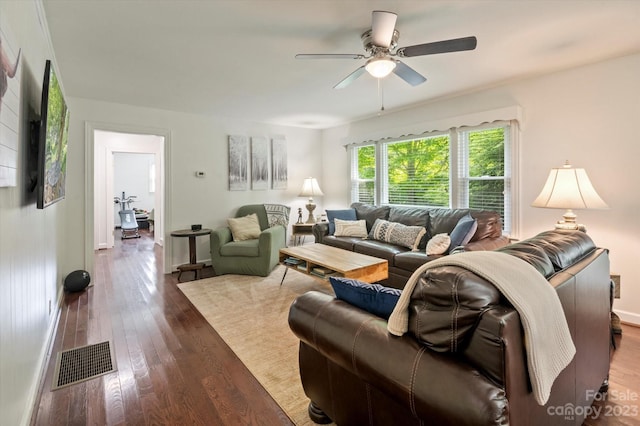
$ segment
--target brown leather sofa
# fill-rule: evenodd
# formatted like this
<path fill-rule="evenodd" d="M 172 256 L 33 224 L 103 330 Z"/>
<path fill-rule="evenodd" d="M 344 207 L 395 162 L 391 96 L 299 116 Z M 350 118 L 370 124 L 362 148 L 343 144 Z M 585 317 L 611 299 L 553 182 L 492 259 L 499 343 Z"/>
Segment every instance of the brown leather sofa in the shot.
<path fill-rule="evenodd" d="M 304 391 L 310 399 L 309 411 L 311 419 L 319 423 L 333 420 L 339 425 L 581 425 L 596 394 L 607 381 L 609 369 L 610 319 L 610 283 L 608 250 L 597 247 L 585 232 L 555 230 L 542 233 L 533 238 L 499 249 L 528 262 L 544 275 L 558 293 L 576 349 L 576 355 L 555 381 L 548 402 L 543 407 L 537 404 L 532 393 L 527 371 L 525 344 L 519 315 L 491 284 L 474 274 L 453 266 L 435 268 L 423 275 L 412 294 L 409 332 L 400 338 L 388 333 L 385 320 L 323 293 L 309 292 L 299 297 L 290 307 L 289 326 L 300 339 L 300 373 Z M 458 291 L 458 304 L 438 303 L 454 284 Z M 432 305 L 421 318 L 411 307 L 426 304 Z M 452 330 L 452 311 L 459 309 L 455 317 L 461 319 Z"/>
<path fill-rule="evenodd" d="M 365 219 L 368 233 L 377 218 L 410 226 L 424 226 L 427 231 L 418 251 L 412 251 L 407 248 L 381 241 L 351 237 L 337 237 L 329 234 L 329 225 L 326 221 L 315 224 L 312 229 L 316 242 L 388 260 L 389 278 L 381 283 L 387 286 L 402 289 L 408 279 L 419 266 L 443 255 L 427 255 L 425 251 L 425 243 L 434 236 L 441 233 L 450 234 L 460 219 L 469 213 L 476 220 L 478 225 L 475 233 L 468 244 L 460 248 L 465 251 L 482 250 L 493 250 L 508 244 L 508 237 L 502 235 L 502 222 L 498 213 L 493 211 L 466 209 L 456 209 L 417 207 L 383 206 L 374 206 L 361 203 L 354 203 L 350 206 L 355 209 L 357 219 Z"/>

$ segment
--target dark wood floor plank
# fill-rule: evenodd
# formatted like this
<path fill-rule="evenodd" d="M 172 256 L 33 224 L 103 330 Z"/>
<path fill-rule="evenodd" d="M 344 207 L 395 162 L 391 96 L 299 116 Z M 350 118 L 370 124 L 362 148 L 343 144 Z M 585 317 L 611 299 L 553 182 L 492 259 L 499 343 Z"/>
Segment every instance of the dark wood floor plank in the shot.
<path fill-rule="evenodd" d="M 105 406 L 105 395 L 103 387 L 103 376 L 86 381 L 87 395 L 87 425 L 107 425 L 106 411 Z"/>
<path fill-rule="evenodd" d="M 103 386 L 105 413 L 107 421 L 106 424 L 113 425 L 124 424 L 125 420 L 124 406 L 123 397 L 120 385 L 119 373 L 116 372 L 106 375 L 102 378 Z"/>
<path fill-rule="evenodd" d="M 164 425 L 175 424 L 167 413 L 165 408 L 158 400 L 154 394 L 149 394 L 141 397 L 141 403 L 145 418 L 145 425 Z"/>
<path fill-rule="evenodd" d="M 76 425 L 87 424 L 87 392 L 86 383 L 80 383 L 71 387 L 68 390 L 70 400 L 69 407 L 69 423 Z"/>
<path fill-rule="evenodd" d="M 114 339 L 113 341 L 115 354 L 118 361 L 117 367 L 118 371 L 116 373 L 119 383 L 125 419 L 125 423 L 130 424 L 144 424 L 144 418 L 131 362 L 126 341 L 121 315 L 114 315 L 111 322 L 113 331 Z"/>
<path fill-rule="evenodd" d="M 142 239 L 116 240 L 116 248 L 97 252 L 92 286 L 82 292 L 65 294 L 49 361 L 32 424 L 45 426 L 66 424 L 151 425 L 181 424 L 200 425 L 292 425 L 291 421 L 226 344 L 177 288 L 177 274 L 163 275 L 162 250 L 154 244 L 150 234 L 143 232 Z M 117 372 L 51 392 L 54 362 L 58 351 L 110 339 L 114 347 L 117 365 Z M 640 394 L 640 374 L 636 365 L 640 355 L 640 329 L 623 325 L 623 338 L 617 337 L 618 349 L 612 353 L 609 397 L 600 405 L 618 413 L 635 403 L 612 398 L 613 393 Z M 586 421 L 587 426 L 620 425 L 640 425 L 639 416 L 602 416 Z M 204 268 L 203 276 L 212 276 L 212 268 Z"/>

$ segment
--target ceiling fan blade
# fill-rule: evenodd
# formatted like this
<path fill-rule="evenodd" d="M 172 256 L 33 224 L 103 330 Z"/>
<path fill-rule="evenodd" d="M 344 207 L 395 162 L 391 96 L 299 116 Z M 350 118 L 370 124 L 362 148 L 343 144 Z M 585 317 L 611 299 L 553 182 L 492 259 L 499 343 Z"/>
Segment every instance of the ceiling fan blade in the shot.
<path fill-rule="evenodd" d="M 362 59 L 366 57 L 361 54 L 298 54 L 294 57 L 297 59 Z"/>
<path fill-rule="evenodd" d="M 372 41 L 375 46 L 389 48 L 395 28 L 397 17 L 396 13 L 384 11 L 372 11 Z"/>
<path fill-rule="evenodd" d="M 471 50 L 475 49 L 477 45 L 477 40 L 475 36 L 467 37 L 422 44 L 400 48 L 397 51 L 397 55 L 403 57 L 410 57 L 434 54 Z"/>
<path fill-rule="evenodd" d="M 350 74 L 345 78 L 333 87 L 335 88 L 333 89 L 341 89 L 346 87 L 349 85 L 359 77 L 366 71 L 364 65 L 363 65 Z"/>
<path fill-rule="evenodd" d="M 393 71 L 397 75 L 411 85 L 416 86 L 426 81 L 426 78 L 410 67 L 404 63 L 400 61 L 396 61 L 396 66 Z"/>

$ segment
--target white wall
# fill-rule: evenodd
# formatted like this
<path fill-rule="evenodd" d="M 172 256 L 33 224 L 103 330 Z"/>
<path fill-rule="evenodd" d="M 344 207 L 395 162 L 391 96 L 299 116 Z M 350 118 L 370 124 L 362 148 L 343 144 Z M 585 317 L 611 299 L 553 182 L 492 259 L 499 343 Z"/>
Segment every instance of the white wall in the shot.
<path fill-rule="evenodd" d="M 85 154 L 90 140 L 85 127 L 91 123 L 106 124 L 112 130 L 119 127 L 125 132 L 142 129 L 149 133 L 169 135 L 166 171 L 169 211 L 165 213 L 165 271 L 175 270 L 175 266 L 188 261 L 188 245 L 186 239 L 172 239 L 169 234 L 173 230 L 189 228 L 191 224 L 201 224 L 206 228 L 215 228 L 226 224 L 226 220 L 241 205 L 255 203 L 282 203 L 292 206 L 292 212 L 305 205 L 305 199 L 297 197 L 304 178 L 310 175 L 319 176 L 322 169 L 320 151 L 321 131 L 235 121 L 181 113 L 122 105 L 77 98 L 70 98 L 68 102 L 72 113 L 70 127 L 70 149 L 76 154 L 69 164 L 69 180 L 75 184 L 68 189 L 70 212 L 67 220 L 79 228 L 85 223 L 84 205 L 91 200 L 85 200 L 85 167 Z M 272 137 L 280 134 L 287 140 L 289 173 L 289 185 L 287 190 L 241 191 L 228 191 L 227 137 L 231 134 Z M 93 265 L 85 264 L 85 233 L 75 233 L 69 237 L 68 261 L 73 267 L 90 269 Z M 197 238 L 198 261 L 210 260 L 208 238 Z M 206 176 L 200 179 L 195 176 L 195 171 L 204 171 Z M 322 199 L 317 199 L 318 208 L 323 210 Z M 93 230 L 93 224 L 88 222 L 88 228 Z M 88 216 L 93 223 L 93 212 Z"/>
<path fill-rule="evenodd" d="M 154 163 L 154 155 L 141 153 L 114 153 L 114 192 L 115 196 L 122 197 L 122 192 L 125 192 L 125 197 L 135 196 L 134 201 L 130 206 L 125 206 L 125 208 L 138 209 L 145 210 L 149 212 L 154 208 L 155 192 L 151 192 L 150 183 L 150 172 Z M 120 223 L 119 216 L 115 216 L 115 223 L 118 227 Z M 120 210 L 121 205 L 115 205 L 116 212 Z"/>
<path fill-rule="evenodd" d="M 370 135 L 384 133 L 385 129 L 415 128 L 419 124 L 516 105 L 521 107 L 523 117 L 521 125 L 519 210 L 520 214 L 520 238 L 527 238 L 552 227 L 562 214 L 560 210 L 534 208 L 529 206 L 541 189 L 551 168 L 561 166 L 567 158 L 574 166 L 586 169 L 597 191 L 611 208 L 603 211 L 577 211 L 579 222 L 587 226 L 588 232 L 597 245 L 610 249 L 611 270 L 621 275 L 621 298 L 615 301 L 614 307 L 624 321 L 640 324 L 640 271 L 636 264 L 640 246 L 640 197 L 638 193 L 640 174 L 636 174 L 640 153 L 637 131 L 640 108 L 640 55 L 629 56 L 553 74 L 505 84 L 497 87 L 427 104 L 324 131 L 323 141 L 325 205 L 332 208 L 346 205 L 349 201 L 349 187 L 343 183 L 349 180 L 348 159 L 343 145 L 348 141 L 368 140 Z"/>
<path fill-rule="evenodd" d="M 35 111 L 39 111 L 45 60 L 53 57 L 45 36 L 46 32 L 40 25 L 35 1 L 2 1 L 0 5 L 0 14 L 3 30 L 10 29 L 22 50 L 19 70 L 21 81 L 18 162 L 18 181 L 15 187 L 0 188 L 0 423 L 8 425 L 28 424 L 48 343 L 55 321 L 57 301 L 61 295 L 63 277 L 70 271 L 62 267 L 62 258 L 67 231 L 65 218 L 70 200 L 63 200 L 43 210 L 37 210 L 34 194 L 28 192 L 25 177 L 26 150 L 29 139 L 29 120 L 35 118 Z M 70 153 L 69 158 L 75 157 L 75 153 Z M 65 76 L 59 76 L 63 84 Z"/>

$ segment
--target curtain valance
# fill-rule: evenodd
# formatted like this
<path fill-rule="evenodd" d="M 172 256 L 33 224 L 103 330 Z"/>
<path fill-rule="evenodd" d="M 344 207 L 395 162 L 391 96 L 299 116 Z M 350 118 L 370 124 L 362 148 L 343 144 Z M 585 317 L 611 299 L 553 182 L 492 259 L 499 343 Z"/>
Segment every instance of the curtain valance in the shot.
<path fill-rule="evenodd" d="M 521 124 L 521 107 L 516 105 L 502 108 L 484 111 L 458 116 L 429 120 L 411 125 L 406 125 L 395 128 L 388 128 L 381 129 L 366 135 L 352 136 L 345 137 L 344 147 L 355 145 L 363 145 L 382 141 L 391 142 L 395 140 L 405 140 L 411 138 L 417 138 L 423 136 L 427 136 L 431 134 L 445 132 L 453 128 L 458 128 L 474 126 L 499 121 L 507 121 L 516 120 Z"/>

